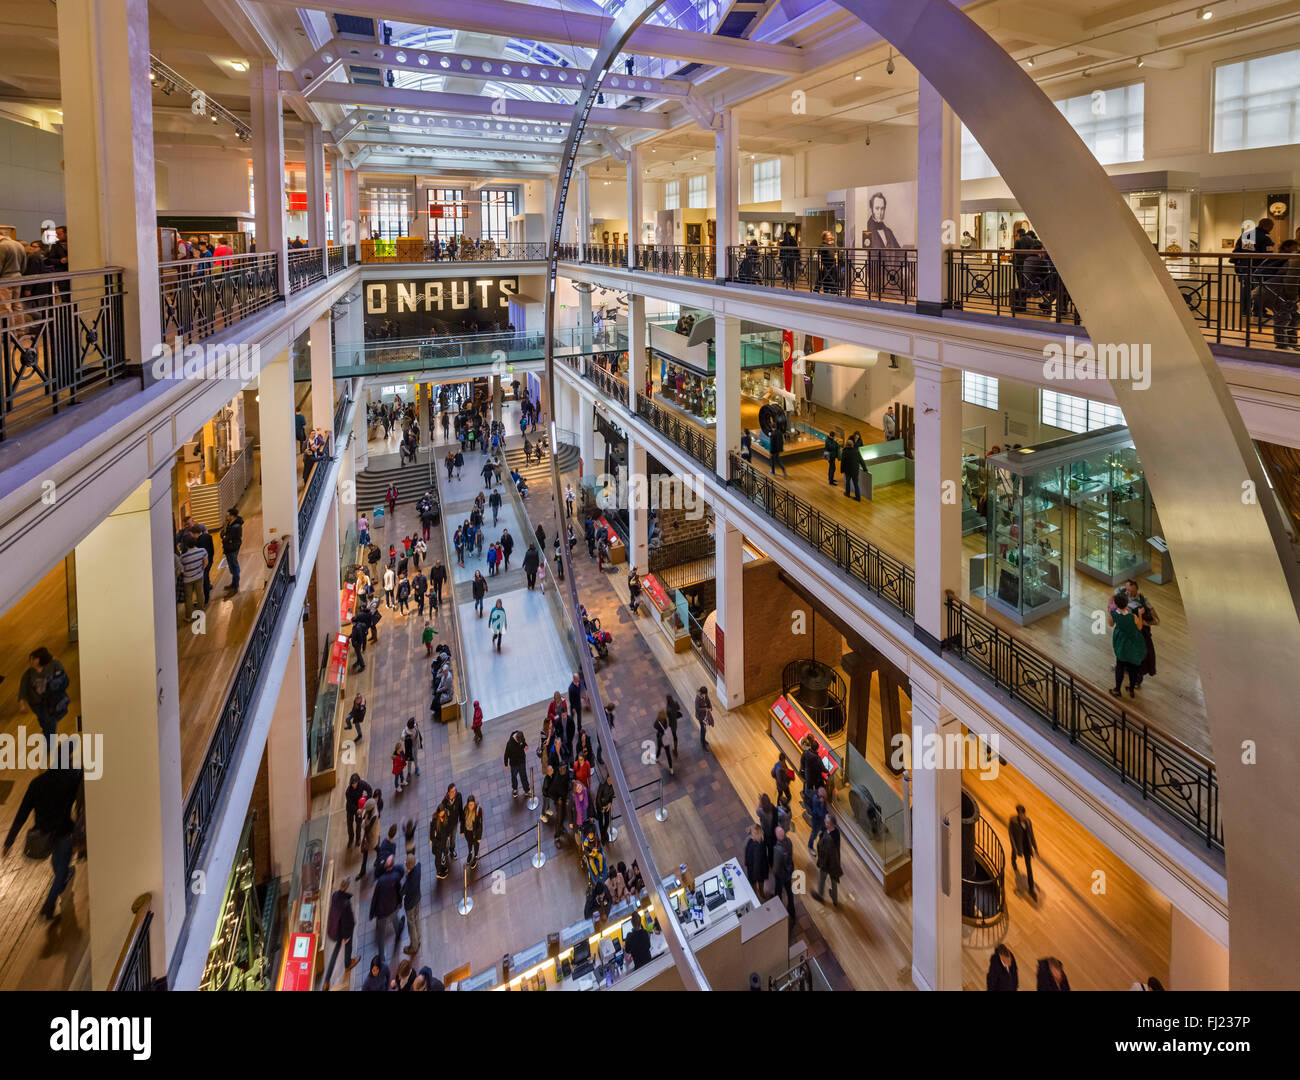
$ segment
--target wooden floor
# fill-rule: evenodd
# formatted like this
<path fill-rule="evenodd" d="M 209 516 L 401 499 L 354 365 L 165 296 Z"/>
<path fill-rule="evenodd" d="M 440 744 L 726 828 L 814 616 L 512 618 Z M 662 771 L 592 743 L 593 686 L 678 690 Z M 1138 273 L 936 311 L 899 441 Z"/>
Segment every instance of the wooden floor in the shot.
<path fill-rule="evenodd" d="M 1213 761 L 1206 708 L 1197 663 L 1177 582 L 1159 586 L 1140 576 L 1140 588 L 1155 607 L 1161 621 L 1153 630 L 1159 674 L 1146 678 L 1132 705 L 1157 728 Z M 1023 628 L 969 592 L 968 559 L 986 551 L 986 535 L 981 532 L 964 537 L 961 598 L 1008 633 L 1037 649 L 1104 692 L 1113 684 L 1114 659 L 1109 629 L 1095 633 L 1095 613 L 1105 611 L 1114 590 L 1070 565 L 1070 607 Z M 827 463 L 818 457 L 787 463 L 788 477 L 777 474 L 777 479 L 812 505 L 895 557 L 915 566 L 914 485 L 905 481 L 876 488 L 873 499 L 845 499 L 838 471 L 836 487 L 827 483 Z M 861 421 L 818 405 L 814 422 L 818 427 L 839 426 L 848 431 L 860 431 L 867 442 L 884 441 L 884 432 Z M 757 426 L 756 409 L 742 405 L 742 425 Z M 754 468 L 766 471 L 769 465 L 755 455 Z"/>

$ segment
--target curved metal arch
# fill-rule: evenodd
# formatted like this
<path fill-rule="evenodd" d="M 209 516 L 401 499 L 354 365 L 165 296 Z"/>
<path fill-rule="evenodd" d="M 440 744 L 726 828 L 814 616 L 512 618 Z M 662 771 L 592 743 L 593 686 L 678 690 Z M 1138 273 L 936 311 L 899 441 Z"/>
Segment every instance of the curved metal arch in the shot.
<path fill-rule="evenodd" d="M 627 827 L 647 876 L 652 880 L 661 913 L 664 935 L 686 989 L 706 990 L 711 989 L 677 919 L 671 915 L 673 909 L 636 813 L 635 806 L 613 740 L 578 613 L 580 604 L 567 543 L 559 544 L 568 594 L 567 616 L 591 702 L 598 736 L 618 798 L 625 807 Z M 545 339 L 545 366 L 548 400 L 554 417 L 555 387 L 554 345 L 555 293 L 564 210 L 589 112 L 594 104 L 608 69 L 630 36 L 666 0 L 630 0 L 615 17 L 591 63 L 592 78 L 588 79 L 577 102 L 560 162 L 561 169 L 553 210 L 553 229 L 549 248 L 544 317 Z M 561 489 L 554 424 L 552 419 L 551 455 L 552 503 L 560 529 L 565 519 L 557 504 Z"/>
<path fill-rule="evenodd" d="M 1239 917 L 1231 921 L 1230 982 L 1233 988 L 1292 988 L 1300 961 L 1300 933 L 1293 917 L 1300 904 L 1300 868 L 1277 854 L 1293 850 L 1300 823 L 1295 777 L 1300 771 L 1300 743 L 1294 721 L 1300 709 L 1300 590 L 1295 559 L 1254 448 L 1215 360 L 1173 282 L 1108 176 L 1056 108 L 1012 58 L 949 0 L 838 0 L 839 4 L 886 38 L 947 101 L 975 136 L 1042 235 L 1082 314 L 1092 342 L 1151 344 L 1151 385 L 1145 392 L 1122 380 L 1112 381 L 1157 501 L 1165 537 L 1177 557 L 1181 593 L 1197 653 L 1222 792 L 1230 903 Z M 1254 741 L 1258 763 L 1243 764 L 1242 740 Z"/>

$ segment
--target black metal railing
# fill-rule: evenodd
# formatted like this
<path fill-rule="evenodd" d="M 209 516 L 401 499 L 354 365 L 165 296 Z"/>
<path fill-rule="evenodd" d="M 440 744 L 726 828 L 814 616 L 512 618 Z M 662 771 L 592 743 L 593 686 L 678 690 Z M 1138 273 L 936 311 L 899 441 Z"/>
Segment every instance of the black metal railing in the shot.
<path fill-rule="evenodd" d="M 1204 337 L 1214 343 L 1260 348 L 1295 348 L 1290 318 L 1295 303 L 1288 298 L 1300 276 L 1300 257 L 1241 253 L 1163 252 L 1159 255 Z M 1030 318 L 1080 325 L 1081 319 L 1065 285 L 1045 251 L 965 250 L 947 252 L 948 292 L 952 309 L 1000 316 Z M 1284 314 L 1280 325 L 1274 317 L 1279 310 Z"/>
<path fill-rule="evenodd" d="M 501 244 L 491 241 L 472 242 L 466 241 L 459 244 L 439 243 L 436 247 L 433 241 L 416 242 L 419 238 L 400 238 L 400 241 L 362 241 L 362 263 L 483 262 L 520 261 L 541 262 L 548 257 L 548 245 L 544 242 L 508 243 Z"/>
<path fill-rule="evenodd" d="M 963 872 L 961 896 L 963 920 L 973 925 L 987 926 L 999 920 L 1005 911 L 1005 854 L 999 839 L 988 821 L 981 816 L 973 824 L 973 857 L 979 876 L 968 879 Z"/>
<path fill-rule="evenodd" d="M 583 253 L 584 257 L 583 261 L 592 264 L 620 268 L 628 268 L 628 250 L 626 245 L 604 244 L 586 244 Z"/>
<path fill-rule="evenodd" d="M 347 412 L 352 400 L 349 392 L 345 390 L 337 403 L 333 420 L 334 448 L 332 448 L 331 457 L 335 456 L 334 450 L 336 449 L 346 421 Z"/>
<path fill-rule="evenodd" d="M 782 671 L 782 694 L 797 700 L 801 708 L 825 735 L 834 735 L 844 728 L 847 715 L 847 691 L 844 681 L 836 671 L 828 665 L 814 659 L 806 658 L 790 661 Z"/>
<path fill-rule="evenodd" d="M 160 264 L 159 277 L 162 338 L 166 343 L 181 339 L 188 343 L 198 342 L 283 300 L 279 290 L 278 255 L 267 253 L 230 256 L 217 260 L 185 260 Z"/>
<path fill-rule="evenodd" d="M 635 269 L 652 273 L 712 280 L 716 278 L 717 268 L 714 246 L 709 245 L 637 244 L 635 254 Z"/>
<path fill-rule="evenodd" d="M 648 570 L 654 573 L 689 562 L 715 557 L 715 541 L 712 535 L 706 533 L 688 539 L 657 544 L 648 549 Z"/>
<path fill-rule="evenodd" d="M 346 255 L 346 248 L 341 245 L 332 245 L 327 249 L 328 273 L 331 276 L 345 269 L 347 264 Z"/>
<path fill-rule="evenodd" d="M 292 249 L 287 252 L 287 261 L 290 295 L 326 279 L 325 252 L 321 247 Z"/>
<path fill-rule="evenodd" d="M 715 645 L 714 640 L 705 632 L 701 623 L 692 615 L 688 615 L 688 630 L 691 643 L 694 650 L 711 674 L 717 676 Z"/>
<path fill-rule="evenodd" d="M 636 396 L 637 414 L 663 435 L 693 458 L 711 470 L 716 469 L 717 451 L 714 434 L 688 421 L 671 411 L 660 407 L 650 398 L 639 391 Z"/>
<path fill-rule="evenodd" d="M 737 283 L 812 292 L 877 301 L 912 304 L 916 297 L 917 253 L 915 249 L 891 248 L 842 248 L 834 246 L 811 248 L 748 245 L 728 247 L 727 280 Z"/>
<path fill-rule="evenodd" d="M 585 366 L 585 378 L 597 387 L 603 395 L 614 400 L 626 408 L 629 398 L 629 390 L 627 380 L 620 376 L 614 374 L 596 362 L 588 362 Z"/>
<path fill-rule="evenodd" d="M 859 536 L 833 517 L 812 506 L 769 476 L 762 474 L 733 452 L 730 456 L 730 485 L 744 497 L 840 568 L 909 618 L 914 618 L 915 576 L 913 568 Z"/>
<path fill-rule="evenodd" d="M 299 505 L 297 516 L 298 532 L 300 542 L 309 527 L 325 487 L 325 478 L 328 473 L 328 459 L 322 459 L 314 463 Z"/>
<path fill-rule="evenodd" d="M 949 592 L 947 600 L 948 622 L 945 648 L 994 681 L 995 685 L 1045 720 L 1098 761 L 1141 790 L 1142 796 L 1203 837 L 1208 847 L 1223 850 L 1218 781 L 1213 763 L 1100 689 L 1004 631 Z"/>
<path fill-rule="evenodd" d="M 575 373 L 582 374 L 582 357 L 578 354 L 557 354 L 556 358 L 564 363 L 572 369 Z"/>
<path fill-rule="evenodd" d="M 118 267 L 76 272 L 0 279 L 0 347 L 4 382 L 0 390 L 0 440 L 77 402 L 97 390 L 121 379 L 127 372 L 123 315 L 123 273 Z"/>
<path fill-rule="evenodd" d="M 132 905 L 132 922 L 117 962 L 108 982 L 107 990 L 118 992 L 139 992 L 151 989 L 153 981 L 153 969 L 151 952 L 150 931 L 153 918 L 151 893 L 144 893 Z"/>
<path fill-rule="evenodd" d="M 186 880 L 192 881 L 231 768 L 237 763 L 241 737 L 248 714 L 263 678 L 265 664 L 292 588 L 293 579 L 289 571 L 289 553 L 282 550 L 221 709 L 219 718 L 206 747 L 202 764 L 186 798 L 183 819 Z M 196 894 L 186 888 L 187 902 Z"/>

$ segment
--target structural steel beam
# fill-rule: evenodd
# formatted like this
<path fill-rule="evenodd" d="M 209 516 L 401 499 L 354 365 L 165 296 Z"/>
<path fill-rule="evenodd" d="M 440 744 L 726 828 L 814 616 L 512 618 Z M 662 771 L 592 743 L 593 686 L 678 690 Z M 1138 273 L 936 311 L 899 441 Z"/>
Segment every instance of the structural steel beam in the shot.
<path fill-rule="evenodd" d="M 533 123 L 512 119 L 504 121 L 500 130 L 495 126 L 499 121 L 468 119 L 464 120 L 432 115 L 413 110 L 364 108 L 352 110 L 332 133 L 333 141 L 337 143 L 349 138 L 358 128 L 370 123 L 409 126 L 433 133 L 466 135 L 481 141 L 490 138 L 516 138 L 525 140 L 532 135 L 546 141 L 535 144 L 559 151 L 563 141 L 552 137 L 564 135 L 564 126 L 557 124 Z"/>

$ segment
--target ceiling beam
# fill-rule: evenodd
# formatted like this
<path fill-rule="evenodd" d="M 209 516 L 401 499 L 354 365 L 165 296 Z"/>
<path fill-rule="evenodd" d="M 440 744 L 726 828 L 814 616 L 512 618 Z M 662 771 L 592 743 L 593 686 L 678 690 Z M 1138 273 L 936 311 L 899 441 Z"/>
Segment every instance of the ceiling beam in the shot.
<path fill-rule="evenodd" d="M 314 104 L 352 105 L 375 108 L 421 110 L 472 116 L 493 116 L 496 124 L 540 121 L 566 126 L 571 118 L 572 106 L 520 99 L 501 99 L 470 95 L 331 82 L 318 86 L 312 98 Z M 589 123 L 609 127 L 624 127 L 666 130 L 669 126 L 667 117 L 661 114 L 601 108 L 590 111 Z"/>
<path fill-rule="evenodd" d="M 494 140 L 479 136 L 459 136 L 440 131 L 429 134 L 406 134 L 390 132 L 361 132 L 348 137 L 347 141 L 376 147 L 409 145 L 457 150 L 474 150 L 535 154 L 549 160 L 557 157 L 562 147 L 561 142 L 538 144 L 522 141 Z"/>
<path fill-rule="evenodd" d="M 498 137 L 492 121 L 467 120 L 456 123 L 445 117 L 438 117 L 412 110 L 357 108 L 347 113 L 331 134 L 332 140 L 337 143 L 349 137 L 351 133 L 369 123 L 407 126 L 430 131 L 438 130 L 440 134 L 461 134 L 476 138 Z M 530 123 L 511 119 L 500 137 L 505 138 L 534 136 L 538 137 L 553 136 L 561 140 L 566 130 L 558 124 Z M 536 145 L 551 145 L 547 142 Z M 554 145 L 561 145 L 557 140 Z"/>
<path fill-rule="evenodd" d="M 429 75 L 441 74 L 449 78 L 492 81 L 550 87 L 577 92 L 591 73 L 586 70 L 472 55 L 455 51 L 441 52 L 336 39 L 323 46 L 307 61 L 292 72 L 281 72 L 282 89 L 300 90 L 309 96 L 315 87 L 324 83 L 333 71 L 351 64 L 411 71 Z M 606 93 L 663 97 L 684 97 L 692 90 L 689 81 L 610 74 L 602 88 Z"/>
<path fill-rule="evenodd" d="M 478 33 L 501 34 L 506 27 L 512 36 L 597 49 L 613 20 L 606 17 L 520 3 L 511 0 L 365 0 L 339 0 L 328 5 L 329 11 Z M 791 75 L 804 71 L 804 59 L 799 49 L 790 46 L 758 43 L 644 23 L 632 36 L 625 47 L 626 53 Z M 302 7 L 302 0 L 261 0 L 265 6 Z"/>

